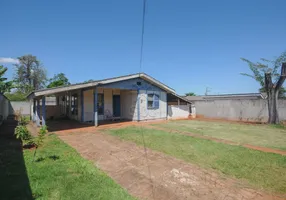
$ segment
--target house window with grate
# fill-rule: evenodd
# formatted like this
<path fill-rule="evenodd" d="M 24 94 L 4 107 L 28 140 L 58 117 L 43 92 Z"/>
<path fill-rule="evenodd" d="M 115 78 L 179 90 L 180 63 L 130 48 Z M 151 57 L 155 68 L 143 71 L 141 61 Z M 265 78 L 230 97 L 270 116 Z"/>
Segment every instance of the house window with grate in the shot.
<path fill-rule="evenodd" d="M 148 94 L 147 99 L 147 108 L 150 109 L 158 109 L 159 107 L 159 99 L 160 99 L 158 94 Z"/>

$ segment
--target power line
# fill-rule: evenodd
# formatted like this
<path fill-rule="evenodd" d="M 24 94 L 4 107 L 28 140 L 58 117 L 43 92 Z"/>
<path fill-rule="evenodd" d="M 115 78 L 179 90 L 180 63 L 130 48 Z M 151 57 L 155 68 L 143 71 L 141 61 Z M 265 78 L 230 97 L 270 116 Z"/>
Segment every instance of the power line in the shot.
<path fill-rule="evenodd" d="M 146 4 L 147 0 L 143 0 L 143 10 L 142 25 L 141 38 L 141 42 L 140 57 L 140 61 L 139 72 L 142 72 L 142 66 L 143 50 L 144 38 L 145 22 L 146 6 Z"/>
<path fill-rule="evenodd" d="M 143 0 L 143 10 L 142 25 L 141 40 L 140 57 L 139 73 L 139 77 L 142 70 L 142 64 L 144 40 L 144 36 L 145 22 L 146 8 L 146 4 L 147 0 Z M 150 180 L 152 187 L 152 196 L 154 200 L 155 198 L 154 191 L 154 187 L 152 179 L 151 170 L 148 161 L 148 156 L 146 144 L 144 136 L 144 131 L 141 124 L 140 129 L 141 135 L 143 143 L 144 149 L 144 153 L 146 160 L 148 171 L 148 175 L 149 173 Z M 139 100 L 140 99 L 138 97 L 137 100 Z M 138 102 L 139 103 L 141 101 L 138 101 Z M 139 114 L 138 112 L 137 114 Z M 139 90 L 138 91 L 139 93 Z"/>

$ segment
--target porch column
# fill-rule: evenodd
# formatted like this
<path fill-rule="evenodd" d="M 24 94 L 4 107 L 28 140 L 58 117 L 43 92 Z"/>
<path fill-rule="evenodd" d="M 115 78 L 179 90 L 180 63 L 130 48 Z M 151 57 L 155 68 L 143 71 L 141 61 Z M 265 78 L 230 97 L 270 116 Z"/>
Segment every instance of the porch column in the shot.
<path fill-rule="evenodd" d="M 98 111 L 97 107 L 98 103 L 98 94 L 97 87 L 95 87 L 94 92 L 94 125 L 97 126 L 98 126 Z"/>
<path fill-rule="evenodd" d="M 139 123 L 140 119 L 140 91 L 138 88 L 137 93 L 137 120 Z"/>
<path fill-rule="evenodd" d="M 180 99 L 178 97 L 178 107 L 180 104 Z"/>
<path fill-rule="evenodd" d="M 72 104 L 71 97 L 71 92 L 69 92 L 69 109 L 68 113 L 70 118 L 71 118 L 71 113 L 72 113 L 71 109 L 72 107 L 71 102 Z"/>
<path fill-rule="evenodd" d="M 46 124 L 46 109 L 45 100 L 46 100 L 44 95 L 42 98 L 42 126 L 45 126 Z"/>
<path fill-rule="evenodd" d="M 84 122 L 84 91 L 83 90 L 79 91 L 81 92 L 81 122 Z"/>
<path fill-rule="evenodd" d="M 36 101 L 37 100 L 33 99 L 33 120 L 32 118 L 33 122 L 36 122 L 36 116 L 37 118 L 36 109 Z"/>
<path fill-rule="evenodd" d="M 40 100 L 38 99 L 35 101 L 37 102 L 36 105 L 37 103 L 36 108 L 36 122 L 37 126 L 40 126 Z"/>

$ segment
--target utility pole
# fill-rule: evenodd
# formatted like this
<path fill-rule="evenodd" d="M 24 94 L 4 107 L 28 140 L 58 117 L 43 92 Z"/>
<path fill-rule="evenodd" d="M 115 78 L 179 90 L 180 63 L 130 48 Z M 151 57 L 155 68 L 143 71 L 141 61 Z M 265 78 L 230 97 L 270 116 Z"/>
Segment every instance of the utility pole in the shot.
<path fill-rule="evenodd" d="M 207 87 L 206 86 L 205 95 L 206 97 L 211 90 L 211 88 Z"/>

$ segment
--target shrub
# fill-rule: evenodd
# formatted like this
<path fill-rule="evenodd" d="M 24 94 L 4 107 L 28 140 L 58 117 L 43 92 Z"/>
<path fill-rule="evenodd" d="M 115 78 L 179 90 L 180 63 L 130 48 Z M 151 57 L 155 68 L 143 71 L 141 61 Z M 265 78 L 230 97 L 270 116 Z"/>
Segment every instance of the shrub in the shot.
<path fill-rule="evenodd" d="M 32 136 L 28 130 L 26 126 L 22 125 L 18 125 L 15 129 L 15 134 L 16 138 L 21 140 L 24 144 L 27 140 L 28 141 L 32 139 Z"/>
<path fill-rule="evenodd" d="M 47 132 L 47 126 L 42 126 L 39 131 L 38 136 L 35 138 L 34 143 L 35 147 L 36 147 L 33 158 L 33 161 L 35 161 L 36 153 L 37 153 L 37 149 L 43 145 L 45 136 Z"/>
<path fill-rule="evenodd" d="M 29 117 L 24 116 L 20 116 L 18 123 L 18 124 L 22 126 L 26 126 L 29 122 L 30 121 Z"/>

